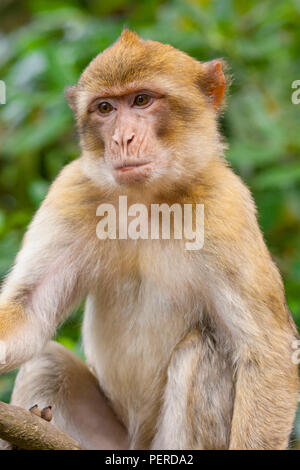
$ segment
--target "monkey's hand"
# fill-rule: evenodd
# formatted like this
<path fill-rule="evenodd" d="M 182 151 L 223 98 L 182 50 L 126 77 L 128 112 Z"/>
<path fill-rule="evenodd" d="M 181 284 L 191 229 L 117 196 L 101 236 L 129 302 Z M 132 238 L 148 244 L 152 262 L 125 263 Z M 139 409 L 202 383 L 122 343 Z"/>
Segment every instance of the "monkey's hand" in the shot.
<path fill-rule="evenodd" d="M 2 302 L 0 305 L 0 373 L 4 372 L 9 369 L 9 364 L 13 364 L 12 356 L 18 357 L 17 349 L 18 349 L 17 342 L 17 334 L 16 334 L 14 344 L 15 342 L 14 355 L 13 353 L 13 348 L 9 346 L 12 342 L 12 336 L 23 328 L 23 315 L 22 308 L 18 304 L 14 303 L 10 303 Z"/>
<path fill-rule="evenodd" d="M 81 300 L 85 293 L 85 288 L 89 273 L 83 272 L 88 263 L 82 245 L 79 247 L 76 237 L 71 230 L 67 231 L 63 223 L 48 204 L 47 209 L 42 206 L 33 221 L 27 233 L 13 269 L 4 283 L 0 297 L 0 373 L 13 369 L 31 358 L 41 350 L 54 334 L 57 326 Z"/>

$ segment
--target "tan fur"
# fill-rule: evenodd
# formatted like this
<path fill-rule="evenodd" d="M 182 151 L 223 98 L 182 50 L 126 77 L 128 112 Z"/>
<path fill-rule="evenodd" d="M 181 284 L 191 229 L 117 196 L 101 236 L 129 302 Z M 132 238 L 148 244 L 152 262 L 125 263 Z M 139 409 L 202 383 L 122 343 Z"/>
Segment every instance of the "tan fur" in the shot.
<path fill-rule="evenodd" d="M 8 336 L 14 334 L 16 328 L 21 327 L 22 320 L 23 314 L 22 309 L 15 303 L 5 305 L 4 302 L 1 306 L 0 328 L 1 336 L 2 341 Z"/>
<path fill-rule="evenodd" d="M 77 85 L 66 93 L 76 114 L 81 140 L 82 156 L 64 169 L 54 183 L 30 227 L 15 266 L 5 283 L 0 300 L 0 339 L 4 337 L 8 324 L 4 301 L 12 304 L 17 298 L 26 314 L 26 329 L 7 343 L 10 361 L 5 370 L 30 358 L 46 345 L 57 325 L 83 297 L 87 296 L 83 328 L 84 347 L 88 363 L 117 415 L 127 429 L 132 448 L 267 449 L 285 449 L 291 431 L 298 398 L 298 371 L 292 360 L 291 345 L 297 333 L 285 303 L 282 281 L 266 247 L 256 220 L 256 209 L 248 189 L 226 164 L 223 155 L 224 146 L 217 131 L 217 114 L 224 89 L 224 80 L 219 61 L 209 66 L 198 62 L 170 46 L 140 39 L 136 34 L 126 31 L 116 43 L 97 57 L 83 73 Z M 148 87 L 161 95 L 161 105 L 156 114 L 157 144 L 162 150 L 145 182 L 120 185 L 113 178 L 108 165 L 109 159 L 97 121 L 89 110 L 90 103 L 98 96 L 122 96 Z M 153 203 L 205 204 L 205 243 L 201 251 L 185 251 L 184 240 L 100 240 L 96 237 L 97 207 L 103 202 L 117 205 L 119 195 L 128 195 L 128 204 L 143 203 L 148 207 Z M 11 323 L 20 329 L 14 312 Z M 26 389 L 26 401 L 30 399 L 30 390 Z M 20 378 L 18 394 L 23 392 Z M 47 384 L 39 383 L 39 391 Z M 70 374 L 77 371 L 70 365 Z"/>

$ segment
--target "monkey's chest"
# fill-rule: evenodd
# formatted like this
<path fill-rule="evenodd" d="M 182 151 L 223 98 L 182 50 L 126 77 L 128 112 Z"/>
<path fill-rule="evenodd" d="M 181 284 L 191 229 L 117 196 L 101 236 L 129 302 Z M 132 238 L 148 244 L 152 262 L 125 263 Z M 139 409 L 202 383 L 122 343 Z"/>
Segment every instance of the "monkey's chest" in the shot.
<path fill-rule="evenodd" d="M 109 282 L 100 283 L 99 290 L 88 297 L 84 326 L 84 336 L 88 361 L 92 364 L 95 369 L 102 387 L 110 398 L 116 411 L 125 423 L 132 436 L 142 428 L 154 428 L 166 379 L 166 372 L 170 357 L 175 346 L 199 318 L 200 307 L 199 301 L 192 293 L 192 288 L 188 281 L 183 280 L 177 267 L 170 270 L 172 263 L 166 267 L 162 259 L 148 269 L 132 264 L 130 272 L 118 272 L 118 276 Z"/>

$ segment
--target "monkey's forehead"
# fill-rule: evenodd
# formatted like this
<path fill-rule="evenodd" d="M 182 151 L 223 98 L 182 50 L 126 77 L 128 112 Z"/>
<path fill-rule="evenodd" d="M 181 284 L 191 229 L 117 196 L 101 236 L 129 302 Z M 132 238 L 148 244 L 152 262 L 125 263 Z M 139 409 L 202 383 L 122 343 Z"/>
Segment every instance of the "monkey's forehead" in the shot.
<path fill-rule="evenodd" d="M 183 80 L 187 83 L 193 80 L 195 76 L 199 73 L 200 63 L 186 54 L 176 49 L 169 45 L 153 41 L 144 41 L 135 33 L 125 30 L 117 41 L 110 47 L 101 53 L 90 63 L 81 76 L 78 84 L 79 88 L 92 89 L 96 86 L 101 88 L 116 87 L 127 85 L 133 82 L 140 82 L 164 75 L 170 76 L 179 81 Z"/>

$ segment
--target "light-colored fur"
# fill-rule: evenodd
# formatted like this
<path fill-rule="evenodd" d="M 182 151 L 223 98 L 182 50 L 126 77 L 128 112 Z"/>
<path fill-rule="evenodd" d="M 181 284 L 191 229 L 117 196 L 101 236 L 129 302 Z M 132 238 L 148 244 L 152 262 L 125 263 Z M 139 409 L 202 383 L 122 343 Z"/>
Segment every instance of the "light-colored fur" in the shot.
<path fill-rule="evenodd" d="M 204 71 L 199 64 L 179 52 L 178 61 L 188 65 L 178 78 L 178 87 L 168 81 L 168 87 L 175 95 L 182 91 L 185 76 L 187 94 L 191 93 L 201 112 L 189 115 L 192 122 L 185 124 L 178 117 L 171 123 L 175 130 L 169 138 L 168 156 L 174 155 L 174 165 L 169 161 L 160 173 L 158 165 L 149 182 L 139 186 L 118 186 L 113 180 L 99 149 L 86 149 L 92 135 L 80 134 L 84 155 L 61 172 L 29 228 L 14 268 L 5 282 L 0 299 L 0 338 L 7 344 L 7 362 L 0 370 L 8 370 L 39 354 L 53 334 L 57 326 L 83 297 L 87 296 L 83 327 L 84 347 L 88 365 L 95 373 L 116 414 L 127 428 L 132 448 L 181 448 L 281 449 L 287 446 L 295 414 L 298 396 L 298 372 L 292 361 L 292 343 L 297 334 L 285 302 L 282 281 L 265 245 L 256 220 L 256 210 L 248 189 L 224 162 L 216 124 L 216 114 L 203 92 L 196 90 L 193 80 Z M 183 240 L 100 240 L 96 238 L 97 208 L 100 203 L 118 204 L 118 195 L 128 195 L 128 203 L 205 203 L 205 237 L 203 250 L 186 252 Z M 121 40 L 92 64 L 79 83 L 79 95 L 72 92 L 79 124 L 85 112 L 85 88 L 90 91 L 101 63 L 106 71 L 129 50 L 127 60 L 149 46 L 127 31 Z M 177 56 L 173 49 L 165 51 L 160 45 L 156 51 L 166 60 L 171 53 L 170 64 Z M 150 51 L 157 46 L 150 41 Z M 22 390 L 22 379 L 17 387 Z M 38 397 L 32 392 L 32 400 Z"/>
<path fill-rule="evenodd" d="M 37 404 L 41 410 L 51 402 L 53 416 L 52 423 L 59 428 L 72 435 L 86 449 L 128 449 L 128 441 L 126 431 L 114 415 L 99 387 L 97 379 L 82 361 L 70 351 L 59 344 L 51 341 L 44 349 L 42 353 L 22 366 L 16 380 L 11 403 L 27 409 L 31 408 L 33 403 Z"/>

